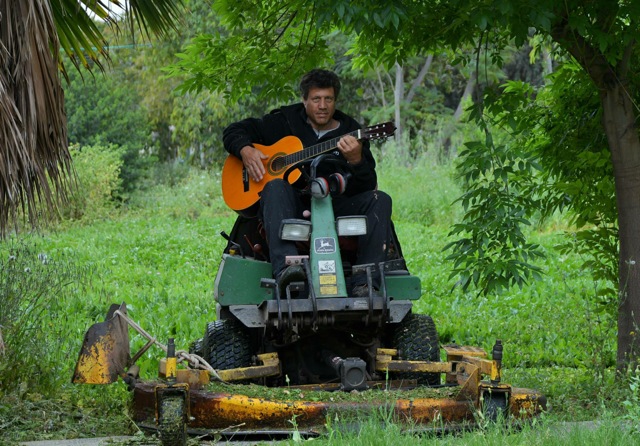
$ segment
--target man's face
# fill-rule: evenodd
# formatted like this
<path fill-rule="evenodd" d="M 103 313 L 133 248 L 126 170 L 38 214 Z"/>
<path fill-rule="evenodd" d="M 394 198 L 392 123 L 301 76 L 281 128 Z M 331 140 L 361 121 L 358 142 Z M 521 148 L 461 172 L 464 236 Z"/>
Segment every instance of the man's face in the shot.
<path fill-rule="evenodd" d="M 333 87 L 328 88 L 311 88 L 306 99 L 303 100 L 307 115 L 313 127 L 317 129 L 321 129 L 331 123 L 332 118 L 335 110 L 335 97 Z"/>

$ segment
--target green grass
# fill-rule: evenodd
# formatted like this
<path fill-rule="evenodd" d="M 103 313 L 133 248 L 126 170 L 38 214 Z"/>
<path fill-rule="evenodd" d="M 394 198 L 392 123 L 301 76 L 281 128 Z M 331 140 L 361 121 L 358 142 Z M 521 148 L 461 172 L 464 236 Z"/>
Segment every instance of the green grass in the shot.
<path fill-rule="evenodd" d="M 575 424 L 550 422 L 545 419 L 539 420 L 533 425 L 527 425 L 518 429 L 505 427 L 494 424 L 487 424 L 476 430 L 465 434 L 443 435 L 427 431 L 417 434 L 408 432 L 399 426 L 381 419 L 372 418 L 344 432 L 336 430 L 327 437 L 315 439 L 310 443 L 316 445 L 327 446 L 348 444 L 352 446 L 360 446 L 418 444 L 425 444 L 437 446 L 457 445 L 476 446 L 498 445 L 513 446 L 551 445 L 568 446 L 599 445 L 636 445 L 640 437 L 629 429 L 622 427 L 619 421 L 606 418 L 595 424 Z M 297 442 L 290 441 L 286 444 L 294 444 Z"/>
<path fill-rule="evenodd" d="M 230 230 L 236 215 L 227 209 L 220 196 L 219 174 L 194 172 L 172 188 L 159 186 L 132 198 L 130 204 L 109 219 L 88 224 L 67 222 L 57 230 L 27 238 L 52 261 L 65 257 L 91 273 L 86 284 L 70 284 L 55 300 L 64 303 L 64 311 L 47 320 L 43 332 L 49 333 L 54 366 L 40 372 L 58 377 L 48 389 L 0 389 L 0 427 L 12 440 L 41 439 L 94 435 L 122 435 L 137 432 L 127 415 L 128 397 L 121 384 L 103 387 L 79 387 L 68 384 L 86 329 L 93 323 L 103 320 L 110 303 L 127 302 L 130 316 L 162 343 L 174 336 L 178 348 L 188 348 L 189 343 L 202 335 L 206 323 L 214 319 L 213 283 L 225 241 L 218 233 Z M 379 187 L 394 196 L 394 220 L 410 270 L 422 279 L 423 296 L 416 304 L 417 311 L 430 314 L 436 322 L 442 343 L 478 345 L 489 351 L 497 338 L 505 345 L 504 379 L 515 386 L 539 389 L 548 396 L 553 411 L 544 419 L 550 424 L 515 433 L 494 429 L 463 435 L 463 444 L 556 444 L 566 438 L 549 422 L 600 419 L 605 423 L 594 431 L 569 433 L 569 443 L 596 443 L 611 438 L 618 444 L 628 444 L 628 432 L 614 429 L 607 421 L 625 416 L 620 402 L 629 399 L 629 388 L 613 380 L 615 353 L 615 319 L 592 299 L 598 286 L 581 267 L 580 258 L 555 253 L 554 246 L 562 240 L 562 226 L 533 232 L 531 236 L 544 247 L 548 257 L 542 266 L 547 273 L 542 280 L 498 295 L 480 296 L 473 290 L 465 293 L 455 286 L 443 249 L 452 220 L 461 214 L 457 206 L 451 204 L 459 192 L 447 168 L 424 162 L 407 169 L 383 163 Z M 355 437 L 337 432 L 327 438 L 313 440 L 318 444 L 400 444 L 413 440 L 394 426 L 380 432 L 373 423 Z M 140 359 L 142 377 L 154 377 L 160 350 L 152 349 Z M 462 440 L 458 436 L 427 439 L 441 445 Z M 132 334 L 133 350 L 142 346 L 146 340 Z M 0 246 L 0 255 L 7 256 L 7 243 Z M 30 416 L 34 413 L 48 413 L 52 416 Z"/>

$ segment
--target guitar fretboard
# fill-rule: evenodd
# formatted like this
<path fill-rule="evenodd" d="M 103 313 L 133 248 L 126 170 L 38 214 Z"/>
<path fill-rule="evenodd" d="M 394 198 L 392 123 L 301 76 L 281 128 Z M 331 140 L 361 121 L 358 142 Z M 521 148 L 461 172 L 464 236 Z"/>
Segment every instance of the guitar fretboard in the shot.
<path fill-rule="evenodd" d="M 323 153 L 328 152 L 336 148 L 339 141 L 343 136 L 348 135 L 354 136 L 361 139 L 361 130 L 357 130 L 346 134 L 303 149 L 297 152 L 274 159 L 272 165 L 274 170 L 278 171 L 299 162 L 316 156 Z"/>

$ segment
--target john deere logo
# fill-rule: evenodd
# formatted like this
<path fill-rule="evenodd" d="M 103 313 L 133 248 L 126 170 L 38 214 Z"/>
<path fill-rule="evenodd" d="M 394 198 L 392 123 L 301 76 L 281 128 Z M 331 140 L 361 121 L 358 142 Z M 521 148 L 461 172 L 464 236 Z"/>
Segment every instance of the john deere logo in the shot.
<path fill-rule="evenodd" d="M 328 254 L 336 252 L 336 248 L 335 239 L 331 237 L 324 237 L 322 238 L 318 238 L 314 239 L 314 247 L 315 253 L 322 254 Z"/>

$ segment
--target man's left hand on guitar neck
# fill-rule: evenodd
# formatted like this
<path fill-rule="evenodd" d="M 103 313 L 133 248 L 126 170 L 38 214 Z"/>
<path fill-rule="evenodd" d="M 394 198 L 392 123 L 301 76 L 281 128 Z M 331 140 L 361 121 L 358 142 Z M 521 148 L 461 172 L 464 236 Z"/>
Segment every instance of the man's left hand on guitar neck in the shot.
<path fill-rule="evenodd" d="M 363 145 L 361 141 L 351 135 L 344 135 L 338 142 L 337 147 L 345 158 L 349 164 L 359 164 L 362 160 L 362 155 Z"/>

